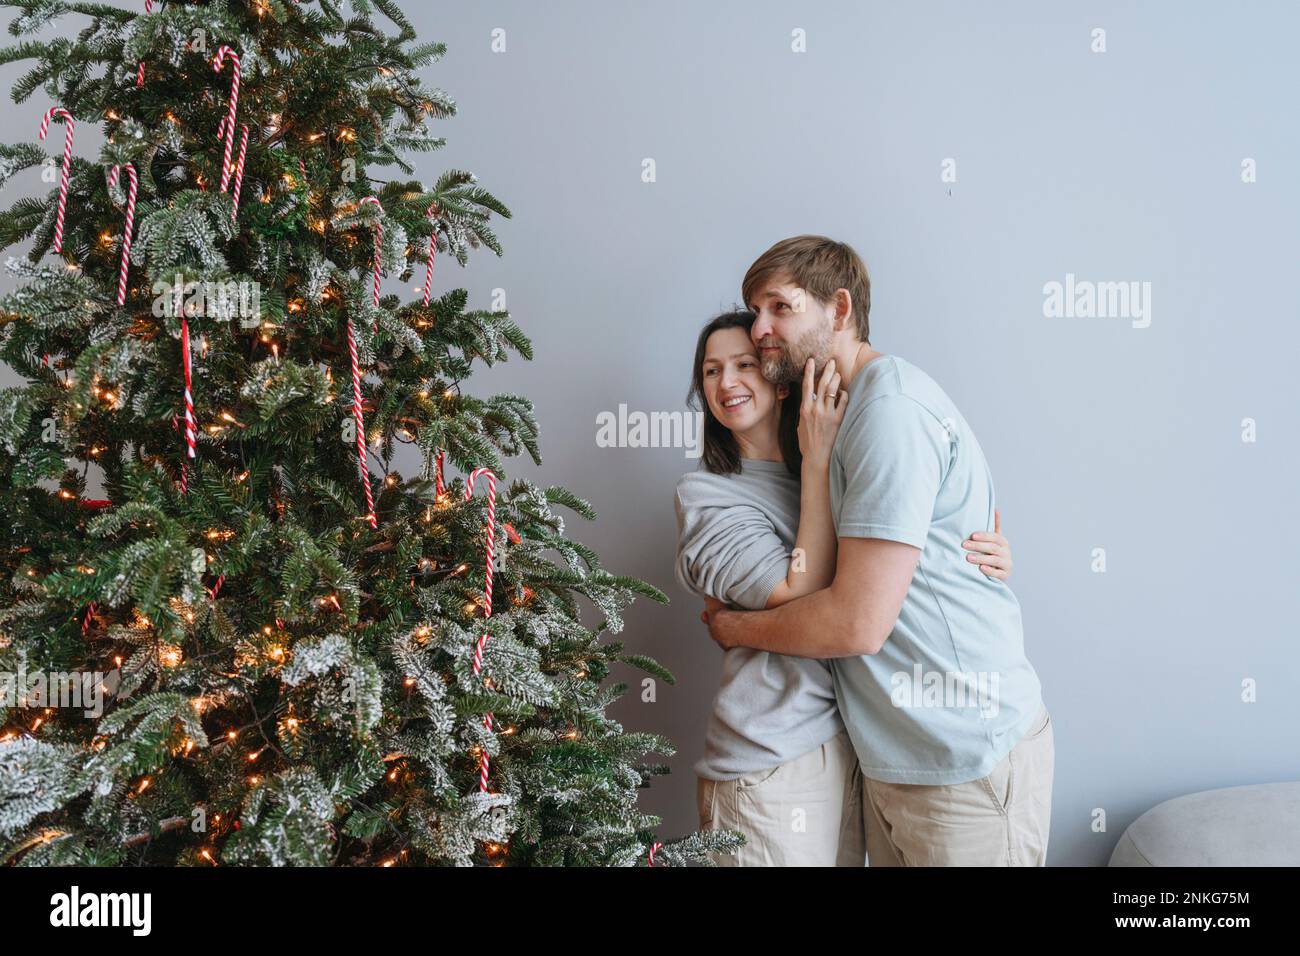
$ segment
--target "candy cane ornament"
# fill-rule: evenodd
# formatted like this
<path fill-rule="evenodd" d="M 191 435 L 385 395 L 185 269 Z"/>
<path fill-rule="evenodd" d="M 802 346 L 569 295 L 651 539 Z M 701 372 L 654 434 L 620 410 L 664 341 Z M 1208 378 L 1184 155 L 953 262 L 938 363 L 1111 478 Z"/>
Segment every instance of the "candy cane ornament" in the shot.
<path fill-rule="evenodd" d="M 231 47 L 224 45 L 219 48 L 213 62 L 214 71 L 221 74 L 226 57 L 232 61 L 232 83 L 227 113 L 219 125 L 217 134 L 220 141 L 224 134 L 224 143 L 220 192 L 227 192 L 232 172 L 232 157 L 235 135 L 235 120 L 240 86 L 241 62 L 239 55 L 235 53 Z"/>
<path fill-rule="evenodd" d="M 241 124 L 242 131 L 238 156 L 235 167 L 232 191 L 232 211 L 231 218 L 232 222 L 237 221 L 237 215 L 239 204 L 239 200 L 244 170 L 249 134 L 249 127 L 245 124 Z"/>
<path fill-rule="evenodd" d="M 136 203 L 138 188 L 138 179 L 134 164 L 128 163 L 124 165 L 129 181 L 125 211 L 125 224 L 118 284 L 118 293 L 116 303 L 119 307 L 125 304 L 130 253 L 132 244 Z M 109 174 L 109 188 L 116 187 L 121 167 L 113 165 Z"/>
<path fill-rule="evenodd" d="M 435 224 L 431 233 L 423 295 L 423 305 L 428 306 L 431 295 L 431 284 L 437 245 L 437 229 Z M 443 474 L 444 452 L 440 448 L 437 453 L 436 464 L 436 495 L 441 496 L 444 491 Z M 426 217 L 432 220 L 436 216 L 437 204 L 433 203 L 427 208 Z"/>
<path fill-rule="evenodd" d="M 54 234 L 53 249 L 56 253 L 61 253 L 63 239 L 69 184 L 70 164 L 75 128 L 75 120 L 67 110 L 55 105 L 46 111 L 41 121 L 38 138 L 41 142 L 45 140 L 52 119 L 56 116 L 64 120 L 66 130 Z"/>
<path fill-rule="evenodd" d="M 346 330 L 348 343 L 353 394 L 353 412 L 357 443 L 358 465 L 367 507 L 367 519 L 372 528 L 377 528 L 377 520 L 374 509 L 373 497 L 368 466 L 361 388 L 361 373 L 353 323 L 350 313 L 346 321 Z M 382 224 L 376 225 L 373 295 L 374 303 L 378 305 L 379 275 L 379 246 L 382 234 Z M 382 211 L 382 207 L 376 197 L 368 196 L 361 200 L 360 205 L 372 203 Z"/>
<path fill-rule="evenodd" d="M 143 61 L 138 64 L 137 81 L 137 88 L 143 87 L 145 78 L 145 65 Z M 153 9 L 153 5 L 152 0 L 145 0 L 145 10 L 146 14 L 152 13 Z"/>
<path fill-rule="evenodd" d="M 493 569 L 495 557 L 495 526 L 496 476 L 489 468 L 480 468 L 473 471 L 467 479 L 465 501 L 473 498 L 474 486 L 479 477 L 486 477 L 488 484 L 488 509 L 486 533 L 485 598 L 485 619 L 492 616 L 492 597 Z M 484 651 L 490 635 L 486 628 L 476 645 L 473 666 L 475 677 L 481 673 Z M 480 792 L 488 792 L 489 759 L 485 749 L 480 754 Z M 489 732 L 493 731 L 493 714 L 486 713 L 483 722 Z"/>
<path fill-rule="evenodd" d="M 346 323 L 346 330 L 349 352 L 353 397 L 353 413 L 357 448 L 358 466 L 367 508 L 367 520 L 372 528 L 377 528 L 377 518 L 375 512 L 368 463 L 364 417 L 362 401 L 361 384 L 362 379 L 352 318 L 349 313 Z"/>
<path fill-rule="evenodd" d="M 423 305 L 427 307 L 431 296 L 431 285 L 437 246 L 437 228 L 435 223 L 431 234 L 426 269 L 426 274 L 423 295 Z M 436 203 L 430 205 L 426 213 L 426 217 L 432 220 L 435 216 L 437 208 Z"/>
<path fill-rule="evenodd" d="M 192 393 L 192 383 L 191 374 L 192 370 L 190 336 L 186 316 L 181 316 L 181 338 L 184 384 L 184 401 L 185 439 L 188 459 L 194 459 L 196 455 L 196 426 Z M 182 490 L 187 490 L 187 484 L 183 477 Z"/>

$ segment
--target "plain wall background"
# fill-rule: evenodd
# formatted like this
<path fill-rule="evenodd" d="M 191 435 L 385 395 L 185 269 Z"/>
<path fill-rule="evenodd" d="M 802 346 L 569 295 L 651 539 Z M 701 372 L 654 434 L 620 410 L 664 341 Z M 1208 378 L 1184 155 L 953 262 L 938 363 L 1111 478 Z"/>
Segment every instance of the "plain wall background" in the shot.
<path fill-rule="evenodd" d="M 507 255 L 479 254 L 464 271 L 443 257 L 434 288 L 468 287 L 473 307 L 491 308 L 494 288 L 536 344 L 536 359 L 475 374 L 467 392 L 520 391 L 536 401 L 545 459 L 541 470 L 517 459 L 508 473 L 567 486 L 596 506 L 598 522 L 569 521 L 570 534 L 597 548 L 609 569 L 646 578 L 674 597 L 670 608 L 639 601 L 622 636 L 631 650 L 656 655 L 679 679 L 645 704 L 638 681 L 612 712 L 629 727 L 667 734 L 680 751 L 642 799 L 669 837 L 696 826 L 693 775 L 721 659 L 698 620 L 699 605 L 674 585 L 673 484 L 696 463 L 681 449 L 596 447 L 599 412 L 682 410 L 696 331 L 712 313 L 735 302 L 744 268 L 776 239 L 810 231 L 852 243 L 871 268 L 873 345 L 904 356 L 933 375 L 961 407 L 989 457 L 1017 566 L 1011 583 L 1023 606 L 1026 644 L 1054 719 L 1057 755 L 1050 864 L 1103 864 L 1126 824 L 1158 801 L 1195 790 L 1300 778 L 1300 661 L 1295 624 L 1300 587 L 1296 263 L 1300 242 L 1295 44 L 1300 10 L 1288 3 L 1033 4 L 789 2 L 497 2 L 405 4 L 423 39 L 447 42 L 450 53 L 425 75 L 456 98 L 461 115 L 437 124 L 450 146 L 414 160 L 427 183 L 445 168 L 468 168 L 515 213 L 498 227 Z M 1140 330 L 1125 318 L 1044 318 L 1043 286 L 1070 273 L 1082 280 L 1151 282 L 1151 326 Z M 9 141 L 35 135 L 46 94 L 5 109 Z M 46 190 L 31 170 L 4 187 L 3 203 Z M 78 155 L 98 150 L 91 125 L 78 128 Z M 1259 181 L 1242 183 L 1241 162 L 1254 158 Z M 956 159 L 957 183 L 940 181 L 944 159 Z M 807 53 L 792 53 L 792 30 L 806 30 Z M 1106 30 L 1106 53 L 1091 52 L 1093 28 Z M 1242 442 L 1242 419 L 1256 420 L 1258 441 Z M 1093 548 L 1105 548 L 1107 572 L 1093 572 Z M 643 159 L 655 159 L 657 182 L 642 182 Z M 0 67 L 5 90 L 25 67 Z M 495 28 L 505 30 L 506 52 L 491 51 Z M 1257 702 L 1241 700 L 1246 679 L 1257 682 Z"/>

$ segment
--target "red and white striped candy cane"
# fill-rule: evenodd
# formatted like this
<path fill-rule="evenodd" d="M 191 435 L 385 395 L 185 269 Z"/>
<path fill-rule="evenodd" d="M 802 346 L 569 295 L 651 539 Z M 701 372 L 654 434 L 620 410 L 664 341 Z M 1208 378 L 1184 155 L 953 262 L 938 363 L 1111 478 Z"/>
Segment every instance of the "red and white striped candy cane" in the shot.
<path fill-rule="evenodd" d="M 226 57 L 233 61 L 232 85 L 228 103 L 228 112 L 219 125 L 217 136 L 225 139 L 222 163 L 221 192 L 227 192 L 232 170 L 232 154 L 235 136 L 235 119 L 240 86 L 241 64 L 240 57 L 228 45 L 221 45 L 213 61 L 214 72 L 221 73 Z"/>
<path fill-rule="evenodd" d="M 196 458 L 196 426 L 192 393 L 190 336 L 186 317 L 182 314 L 181 321 L 181 340 L 183 364 L 184 386 L 184 401 L 185 439 L 188 459 Z"/>
<path fill-rule="evenodd" d="M 467 480 L 465 500 L 473 498 L 474 486 L 479 477 L 486 477 L 488 484 L 488 509 L 486 533 L 485 601 L 485 619 L 492 616 L 492 591 L 495 548 L 495 523 L 496 475 L 488 468 L 474 469 Z M 482 670 L 483 653 L 490 636 L 486 629 L 476 645 L 473 666 L 474 675 L 478 676 Z M 481 752 L 480 767 L 480 791 L 488 792 L 489 759 L 485 749 Z M 484 717 L 484 725 L 490 733 L 493 728 L 493 714 L 487 713 Z"/>
<path fill-rule="evenodd" d="M 664 846 L 660 841 L 655 841 L 651 846 L 648 854 L 650 868 L 655 866 L 655 853 Z"/>
<path fill-rule="evenodd" d="M 431 294 L 431 285 L 437 246 L 437 228 L 435 223 L 431 235 L 429 249 L 427 258 L 426 273 L 423 295 L 423 305 L 428 306 Z M 426 213 L 427 218 L 433 220 L 437 208 L 436 203 L 430 205 Z"/>
<path fill-rule="evenodd" d="M 235 166 L 234 179 L 232 190 L 232 221 L 237 221 L 237 215 L 249 135 L 249 127 L 245 124 L 241 124 L 242 131 L 238 156 Z"/>
<path fill-rule="evenodd" d="M 137 79 L 137 88 L 143 87 L 145 78 L 145 66 L 142 60 L 138 66 Z M 153 9 L 153 5 L 152 0 L 145 0 L 145 14 L 152 13 Z"/>
<path fill-rule="evenodd" d="M 361 385 L 362 376 L 359 364 L 358 353 L 352 320 L 350 314 L 347 319 L 346 328 L 350 361 L 353 397 L 353 413 L 356 435 L 358 466 L 367 508 L 367 519 L 372 528 L 377 528 L 377 518 L 375 512 L 367 456 L 365 427 L 362 400 Z"/>
<path fill-rule="evenodd" d="M 64 149 L 54 234 L 53 251 L 61 254 L 69 184 L 70 163 L 75 129 L 75 120 L 67 110 L 55 105 L 46 111 L 41 121 L 38 139 L 42 141 L 46 138 L 51 120 L 56 116 L 63 119 L 66 127 Z"/>
<path fill-rule="evenodd" d="M 134 165 L 128 162 L 124 167 L 127 173 L 129 183 L 127 194 L 121 262 L 118 283 L 117 305 L 121 307 L 125 303 L 130 252 L 131 251 L 138 184 L 138 178 Z M 110 188 L 118 184 L 120 166 L 112 166 L 109 175 Z"/>

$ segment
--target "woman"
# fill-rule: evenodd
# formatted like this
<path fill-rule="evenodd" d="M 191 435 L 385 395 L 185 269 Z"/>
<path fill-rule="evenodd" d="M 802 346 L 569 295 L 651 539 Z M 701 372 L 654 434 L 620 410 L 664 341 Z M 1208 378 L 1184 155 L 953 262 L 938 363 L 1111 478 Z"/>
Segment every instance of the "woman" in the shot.
<path fill-rule="evenodd" d="M 675 502 L 679 531 L 676 578 L 688 591 L 748 610 L 770 608 L 831 585 L 837 550 L 829 493 L 830 455 L 848 399 L 832 361 L 814 384 L 810 359 L 801 392 L 767 382 L 750 337 L 754 314 L 738 310 L 717 316 L 701 330 L 696 349 L 690 398 L 704 416 L 701 467 L 678 481 Z M 708 726 L 704 757 L 696 764 L 698 805 L 702 829 L 739 829 L 747 844 L 734 855 L 716 857 L 718 864 L 738 866 L 863 866 L 865 857 L 861 773 L 836 707 L 829 662 L 735 647 L 724 652 L 722 678 Z M 973 534 L 963 545 L 984 574 L 1005 580 L 1012 569 L 1008 544 L 997 530 Z"/>

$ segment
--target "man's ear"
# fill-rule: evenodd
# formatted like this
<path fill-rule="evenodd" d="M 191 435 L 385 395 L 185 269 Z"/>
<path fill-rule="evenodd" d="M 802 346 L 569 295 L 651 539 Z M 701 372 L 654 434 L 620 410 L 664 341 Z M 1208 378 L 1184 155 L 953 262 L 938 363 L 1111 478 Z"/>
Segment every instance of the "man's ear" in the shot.
<path fill-rule="evenodd" d="M 843 331 L 849 327 L 853 320 L 852 311 L 852 300 L 850 292 L 846 289 L 840 288 L 835 291 L 832 303 L 834 314 L 833 326 L 835 331 Z"/>

